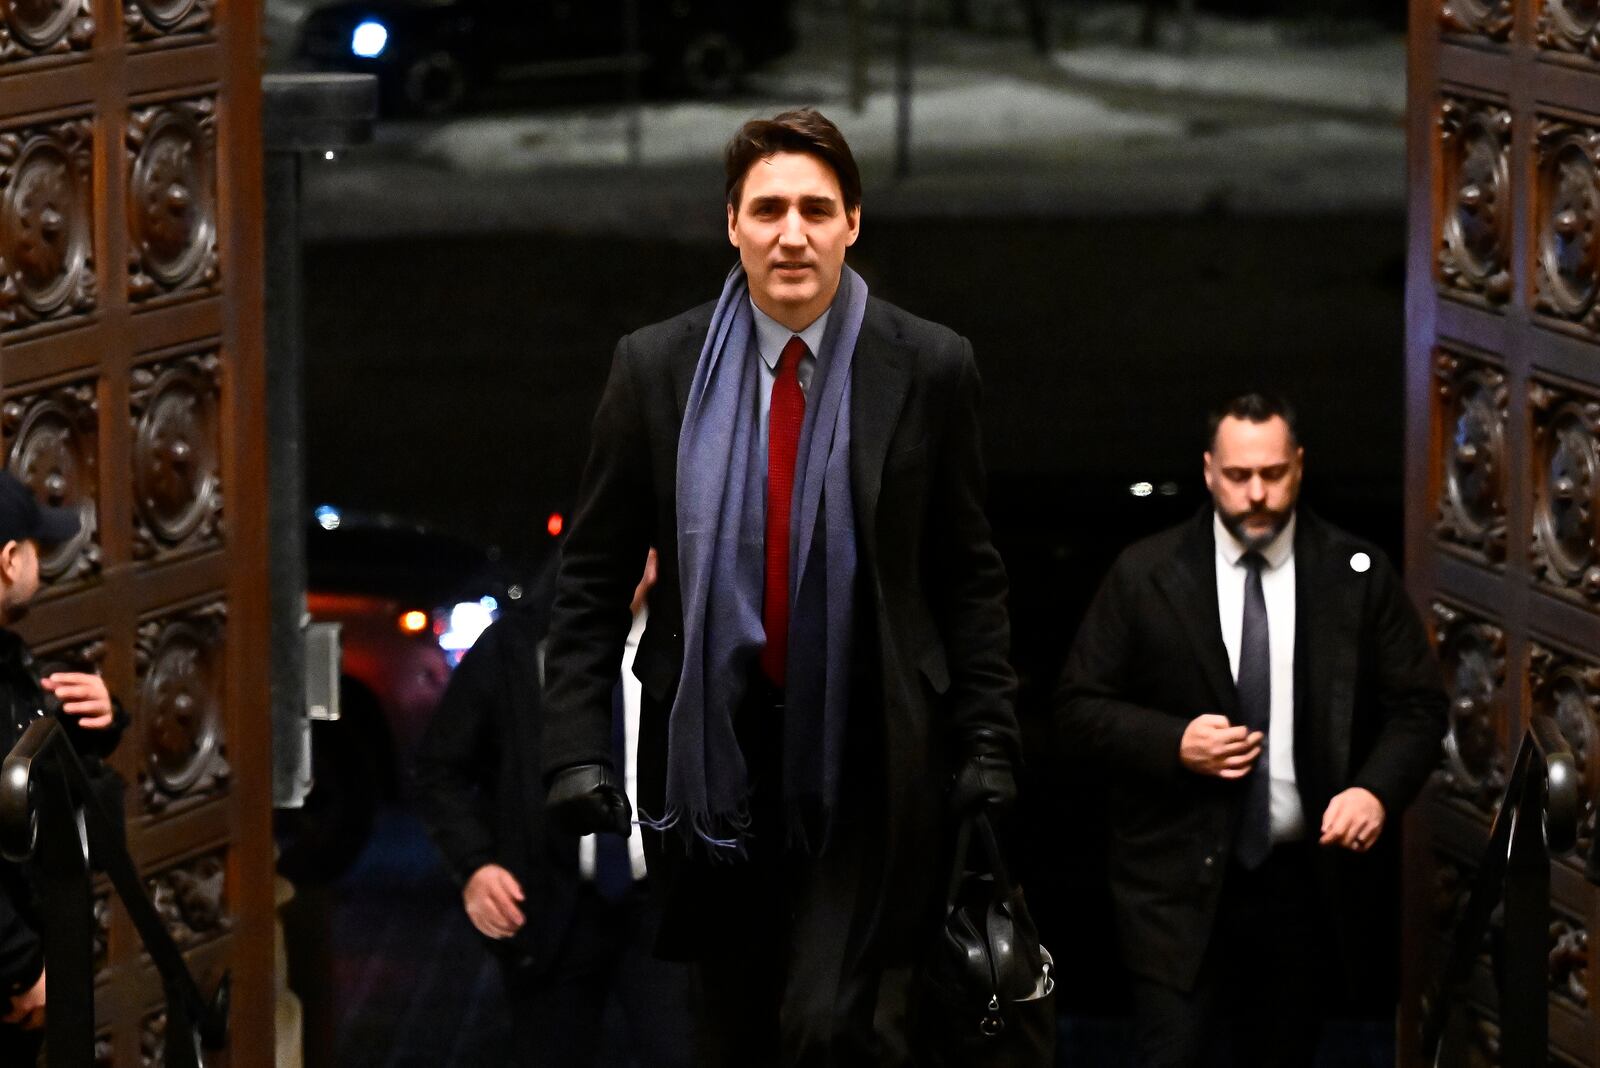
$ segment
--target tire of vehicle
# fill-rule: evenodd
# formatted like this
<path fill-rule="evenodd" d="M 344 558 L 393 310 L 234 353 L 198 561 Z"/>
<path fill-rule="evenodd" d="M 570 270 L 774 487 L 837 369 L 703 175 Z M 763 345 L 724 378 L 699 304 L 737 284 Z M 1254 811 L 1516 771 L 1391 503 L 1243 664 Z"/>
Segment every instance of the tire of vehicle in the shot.
<path fill-rule="evenodd" d="M 705 30 L 688 39 L 679 52 L 678 75 L 684 87 L 695 95 L 708 98 L 721 98 L 729 96 L 739 88 L 745 71 L 745 59 L 742 50 L 727 34 L 713 30 Z"/>
<path fill-rule="evenodd" d="M 402 106 L 410 113 L 433 117 L 445 115 L 457 109 L 465 99 L 470 88 L 466 67 L 451 51 L 439 50 L 417 56 L 405 65 L 399 76 L 397 88 Z"/>
<path fill-rule="evenodd" d="M 280 811 L 276 823 L 280 848 L 278 871 L 286 878 L 299 885 L 326 883 L 338 879 L 355 863 L 371 836 L 376 812 L 384 791 L 384 764 L 389 748 L 381 713 L 374 698 L 361 687 L 346 682 L 341 685 L 341 720 L 312 723 L 312 761 L 313 787 L 301 809 Z"/>

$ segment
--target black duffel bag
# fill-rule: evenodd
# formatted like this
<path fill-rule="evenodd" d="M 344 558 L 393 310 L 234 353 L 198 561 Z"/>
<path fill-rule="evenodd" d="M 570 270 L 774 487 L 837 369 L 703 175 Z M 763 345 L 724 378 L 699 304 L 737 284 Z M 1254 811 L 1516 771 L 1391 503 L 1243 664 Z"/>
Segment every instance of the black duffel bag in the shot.
<path fill-rule="evenodd" d="M 982 812 L 966 820 L 959 829 L 943 924 L 919 974 L 915 990 L 913 1034 L 920 1051 L 916 1063 L 927 1068 L 1049 1068 L 1054 1062 L 1057 1026 L 1052 959 L 1041 943 L 1020 891 L 1009 879 L 990 820 Z"/>

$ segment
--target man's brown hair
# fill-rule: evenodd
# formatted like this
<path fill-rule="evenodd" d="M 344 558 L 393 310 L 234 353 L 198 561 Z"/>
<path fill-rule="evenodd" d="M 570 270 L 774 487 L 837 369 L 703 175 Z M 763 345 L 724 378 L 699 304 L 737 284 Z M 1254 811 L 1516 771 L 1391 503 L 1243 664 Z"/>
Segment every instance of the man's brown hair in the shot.
<path fill-rule="evenodd" d="M 846 212 L 853 212 L 860 206 L 861 184 L 859 171 L 848 144 L 837 126 L 815 109 L 803 108 L 783 112 L 770 119 L 754 119 L 746 122 L 728 143 L 725 153 L 727 203 L 737 211 L 741 197 L 744 178 L 754 163 L 780 152 L 804 153 L 814 156 L 829 166 L 838 180 Z"/>

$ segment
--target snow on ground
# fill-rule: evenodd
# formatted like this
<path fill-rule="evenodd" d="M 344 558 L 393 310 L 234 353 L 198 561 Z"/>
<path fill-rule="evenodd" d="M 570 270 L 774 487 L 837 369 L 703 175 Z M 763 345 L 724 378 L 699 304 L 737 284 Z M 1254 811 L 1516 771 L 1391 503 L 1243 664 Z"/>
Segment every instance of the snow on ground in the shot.
<path fill-rule="evenodd" d="M 991 77 L 965 86 L 933 89 L 917 94 L 913 106 L 914 143 L 930 144 L 949 152 L 981 152 L 1043 142 L 1180 135 L 1184 125 L 1179 119 L 1113 107 L 1084 92 L 1043 86 L 1013 78 Z M 627 115 L 622 110 L 463 119 L 443 124 L 423 135 L 413 150 L 418 159 L 459 170 L 477 172 L 534 170 L 550 166 L 615 165 L 628 162 Z M 730 133 L 746 118 L 771 112 L 771 107 L 752 109 L 746 104 L 685 103 L 644 107 L 641 125 L 641 159 L 647 165 L 691 163 L 718 158 Z M 872 93 L 861 115 L 844 112 L 836 116 L 848 129 L 853 151 L 860 157 L 885 156 L 894 149 L 896 110 L 892 93 Z"/>
<path fill-rule="evenodd" d="M 1101 45 L 1054 52 L 1055 66 L 1072 77 L 1104 85 L 1239 99 L 1260 100 L 1398 116 L 1404 113 L 1406 99 L 1404 41 L 1396 35 L 1346 47 L 1311 48 L 1282 43 L 1270 48 L 1212 50 L 1206 45 L 1188 55 L 1115 45 Z"/>

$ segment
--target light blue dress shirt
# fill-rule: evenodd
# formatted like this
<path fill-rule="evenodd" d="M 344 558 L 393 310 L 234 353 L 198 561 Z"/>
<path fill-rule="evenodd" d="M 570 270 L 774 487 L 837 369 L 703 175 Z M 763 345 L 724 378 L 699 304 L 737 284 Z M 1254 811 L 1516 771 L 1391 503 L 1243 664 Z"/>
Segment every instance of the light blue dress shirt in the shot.
<path fill-rule="evenodd" d="M 759 391 L 759 437 L 763 457 L 766 452 L 772 388 L 776 381 L 777 365 L 783 348 L 796 333 L 764 313 L 751 299 L 754 325 L 754 342 L 759 354 L 763 371 Z M 808 354 L 801 358 L 797 371 L 797 379 L 803 394 L 807 394 L 815 371 L 817 354 L 832 308 L 822 313 L 815 321 L 798 333 L 808 348 Z"/>

